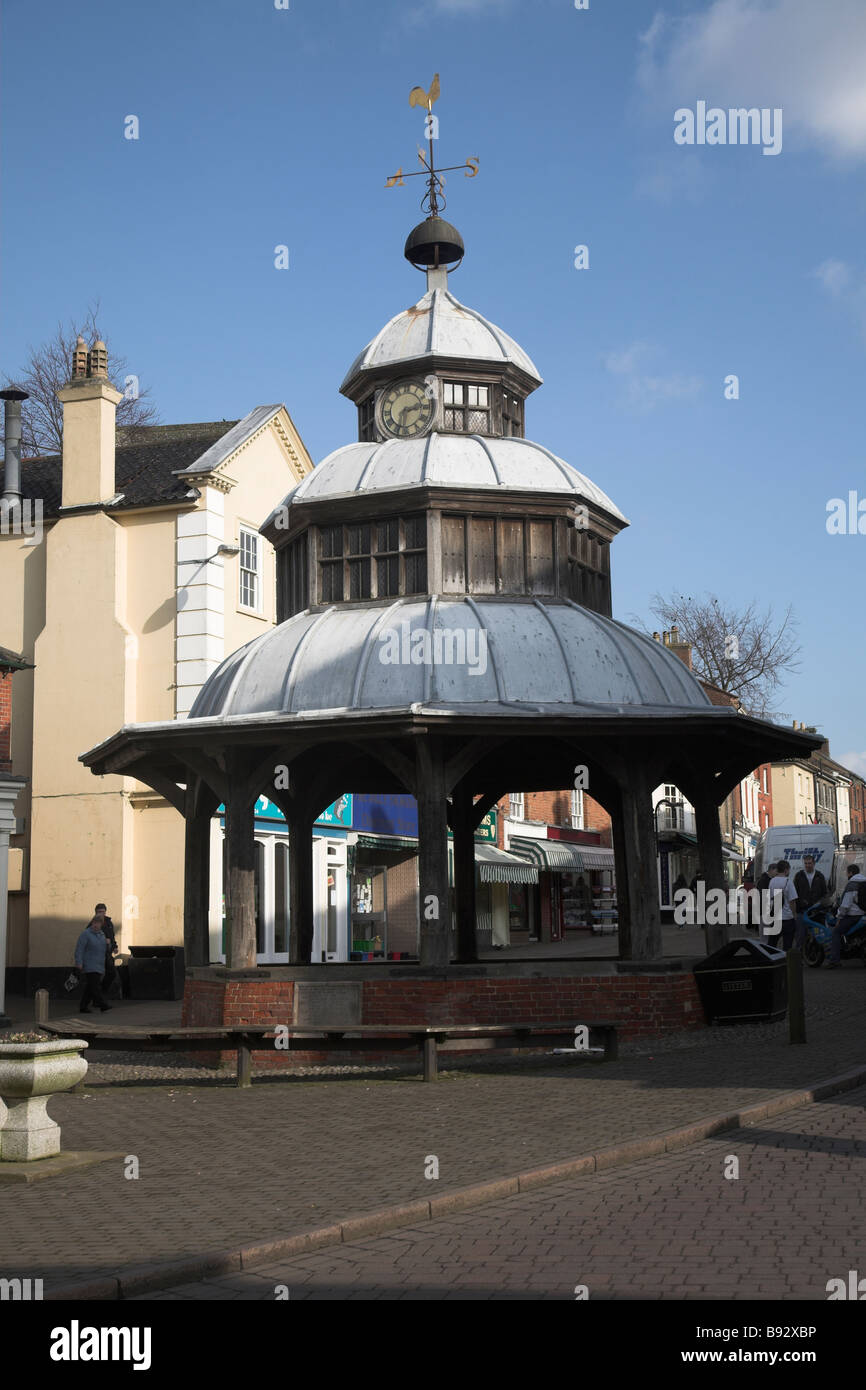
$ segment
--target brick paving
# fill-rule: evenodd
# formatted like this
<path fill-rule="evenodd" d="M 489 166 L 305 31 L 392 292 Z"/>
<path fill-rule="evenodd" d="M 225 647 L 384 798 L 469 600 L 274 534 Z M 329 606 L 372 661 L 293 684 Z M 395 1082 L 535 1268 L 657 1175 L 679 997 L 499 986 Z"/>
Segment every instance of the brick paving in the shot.
<path fill-rule="evenodd" d="M 866 1153 L 866 1087 L 753 1127 L 733 1130 L 679 1154 L 641 1160 L 619 1170 L 561 1182 L 539 1191 L 508 1197 L 472 1212 L 375 1238 L 343 1244 L 224 1277 L 190 1283 L 150 1295 L 163 1300 L 275 1300 L 278 1288 L 292 1300 L 353 1300 L 574 1299 L 577 1285 L 585 1286 L 590 1300 L 652 1299 L 685 1300 L 827 1300 L 827 1280 L 866 1270 L 866 1226 L 859 1194 Z M 723 1176 L 730 1155 L 739 1159 L 738 1179 Z"/>
<path fill-rule="evenodd" d="M 854 963 L 833 974 L 809 972 L 806 982 L 810 1013 L 808 1045 L 790 1046 L 781 1030 L 711 1030 L 636 1053 L 602 1065 L 569 1058 L 460 1067 L 431 1087 L 412 1074 L 377 1080 L 366 1074 L 350 1080 L 280 1079 L 261 1081 L 248 1090 L 204 1082 L 90 1087 L 83 1096 L 61 1095 L 50 1101 L 51 1114 L 62 1124 L 64 1148 L 124 1150 L 140 1160 L 140 1178 L 125 1179 L 122 1165 L 104 1165 L 26 1188 L 0 1187 L 0 1272 L 7 1276 L 42 1275 L 48 1285 L 118 1273 L 147 1261 L 165 1261 L 272 1240 L 398 1203 L 429 1199 L 432 1183 L 424 1179 L 425 1156 L 435 1153 L 441 1167 L 435 1195 L 527 1170 L 751 1104 L 866 1063 L 866 972 Z"/>

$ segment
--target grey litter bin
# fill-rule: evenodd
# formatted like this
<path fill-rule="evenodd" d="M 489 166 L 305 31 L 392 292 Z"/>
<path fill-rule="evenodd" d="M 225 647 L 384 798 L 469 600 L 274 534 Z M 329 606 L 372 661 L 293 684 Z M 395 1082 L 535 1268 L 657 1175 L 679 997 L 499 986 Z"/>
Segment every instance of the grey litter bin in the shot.
<path fill-rule="evenodd" d="M 143 1000 L 174 1000 L 182 998 L 184 985 L 184 951 L 182 947 L 137 945 L 129 947 L 130 957 L 128 964 L 129 998 Z"/>
<path fill-rule="evenodd" d="M 775 1022 L 784 1018 L 787 1010 L 787 984 L 786 953 L 777 947 L 747 938 L 739 938 L 731 941 L 693 967 L 707 1023 Z"/>

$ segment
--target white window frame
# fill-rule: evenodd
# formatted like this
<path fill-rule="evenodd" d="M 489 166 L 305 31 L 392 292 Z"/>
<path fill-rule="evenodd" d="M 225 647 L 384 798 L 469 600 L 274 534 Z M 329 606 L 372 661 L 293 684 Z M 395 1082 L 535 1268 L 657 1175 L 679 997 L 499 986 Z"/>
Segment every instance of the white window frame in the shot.
<path fill-rule="evenodd" d="M 582 830 L 585 828 L 584 819 L 585 812 L 584 803 L 584 793 L 582 789 L 576 788 L 571 791 L 571 824 L 572 828 Z"/>
<path fill-rule="evenodd" d="M 525 800 L 524 793 L 520 792 L 516 793 L 512 792 L 509 795 L 509 815 L 510 819 L 520 821 L 525 820 Z"/>
<path fill-rule="evenodd" d="M 238 543 L 240 547 L 240 554 L 238 558 L 238 611 L 260 616 L 263 611 L 263 539 L 256 529 L 250 526 L 239 524 Z M 244 602 L 243 589 L 245 575 L 255 575 L 255 596 L 256 602 L 252 605 Z M 255 548 L 256 570 L 244 565 L 244 539 L 251 540 Z"/>

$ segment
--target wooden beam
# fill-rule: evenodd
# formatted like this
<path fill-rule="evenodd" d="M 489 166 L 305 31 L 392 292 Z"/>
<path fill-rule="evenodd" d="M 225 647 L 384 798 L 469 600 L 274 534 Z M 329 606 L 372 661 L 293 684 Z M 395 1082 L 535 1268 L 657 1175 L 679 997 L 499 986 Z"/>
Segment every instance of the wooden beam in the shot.
<path fill-rule="evenodd" d="M 186 807 L 186 796 L 184 788 L 170 778 L 154 770 L 148 770 L 146 766 L 142 770 L 130 769 L 126 775 L 133 776 L 143 782 L 165 798 L 173 807 L 183 815 Z"/>
<path fill-rule="evenodd" d="M 433 740 L 419 740 L 416 755 L 416 765 L 419 842 L 419 953 L 421 966 L 448 965 L 451 955 L 451 923 L 448 860 L 445 775 L 441 752 Z"/>
<path fill-rule="evenodd" d="M 708 891 L 712 889 L 726 890 L 727 885 L 722 850 L 722 840 L 719 813 L 719 804 L 716 798 L 716 789 L 710 781 L 692 790 L 694 800 L 690 795 L 695 811 L 700 869 Z M 727 922 L 706 924 L 706 946 L 709 954 L 725 945 L 728 939 Z"/>
<path fill-rule="evenodd" d="M 255 870 L 254 802 L 243 800 L 232 789 L 225 801 L 226 808 L 224 852 L 226 856 L 226 914 L 228 935 L 227 950 L 227 963 L 230 969 L 248 969 L 256 967 Z"/>
<path fill-rule="evenodd" d="M 200 750 L 185 748 L 177 753 L 176 757 L 199 776 L 212 790 L 218 798 L 218 802 L 227 806 L 229 797 L 229 777 L 226 772 L 219 768 L 216 761 Z"/>
<path fill-rule="evenodd" d="M 656 848 L 652 809 L 652 792 L 655 785 L 654 772 L 648 770 L 639 756 L 631 765 L 628 776 L 620 783 L 621 813 L 615 828 L 614 839 L 618 901 L 618 920 L 621 920 L 620 891 L 625 886 L 627 924 L 625 936 L 629 954 L 627 958 L 640 961 L 659 961 L 663 956 L 662 933 L 658 894 Z M 624 943 L 621 935 L 620 942 L 621 952 Z"/>
<path fill-rule="evenodd" d="M 186 967 L 208 965 L 210 956 L 208 923 L 209 907 L 210 832 L 211 816 L 195 812 L 195 790 L 189 789 L 187 795 L 188 811 L 185 820 L 184 885 L 184 955 Z"/>

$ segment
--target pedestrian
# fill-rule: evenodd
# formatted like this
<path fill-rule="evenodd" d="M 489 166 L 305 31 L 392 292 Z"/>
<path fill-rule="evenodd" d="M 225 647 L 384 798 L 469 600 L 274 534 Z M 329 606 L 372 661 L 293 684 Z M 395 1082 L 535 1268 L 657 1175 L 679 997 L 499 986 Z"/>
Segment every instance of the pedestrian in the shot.
<path fill-rule="evenodd" d="M 797 911 L 795 935 L 795 946 L 801 950 L 805 941 L 806 926 L 804 914 L 810 908 L 820 903 L 826 895 L 828 890 L 825 877 L 822 872 L 816 869 L 814 855 L 803 854 L 803 868 L 794 876 L 794 885 L 797 895 Z"/>
<path fill-rule="evenodd" d="M 93 913 L 102 918 L 102 930 L 106 940 L 105 976 L 102 983 L 102 987 L 106 997 L 110 996 L 118 977 L 113 957 L 118 951 L 115 929 L 112 920 L 108 915 L 106 904 L 97 902 Z"/>
<path fill-rule="evenodd" d="M 843 937 L 851 927 L 866 911 L 866 878 L 861 871 L 859 864 L 848 864 L 847 869 L 848 880 L 840 901 L 832 934 L 828 964 L 828 968 L 838 968 L 841 963 L 841 947 Z"/>
<path fill-rule="evenodd" d="M 776 871 L 776 863 L 769 863 L 765 871 L 760 876 L 755 886 L 759 893 L 763 893 L 769 888 L 770 882 Z"/>
<path fill-rule="evenodd" d="M 85 984 L 80 1003 L 80 1013 L 91 1013 L 89 1005 L 92 1000 L 102 1012 L 109 1011 L 111 1006 L 106 1003 L 101 991 L 101 983 L 105 968 L 107 942 L 102 930 L 102 918 L 95 915 L 78 939 L 75 949 L 75 968 L 85 975 Z"/>
<path fill-rule="evenodd" d="M 775 893 L 780 893 L 782 902 L 781 939 L 781 948 L 786 951 L 790 950 L 793 944 L 796 924 L 796 912 L 797 898 L 794 886 L 789 877 L 790 867 L 788 861 L 782 860 L 775 865 L 776 871 L 769 884 L 771 912 L 770 919 L 774 927 L 777 925 L 773 912 L 776 901 Z"/>

